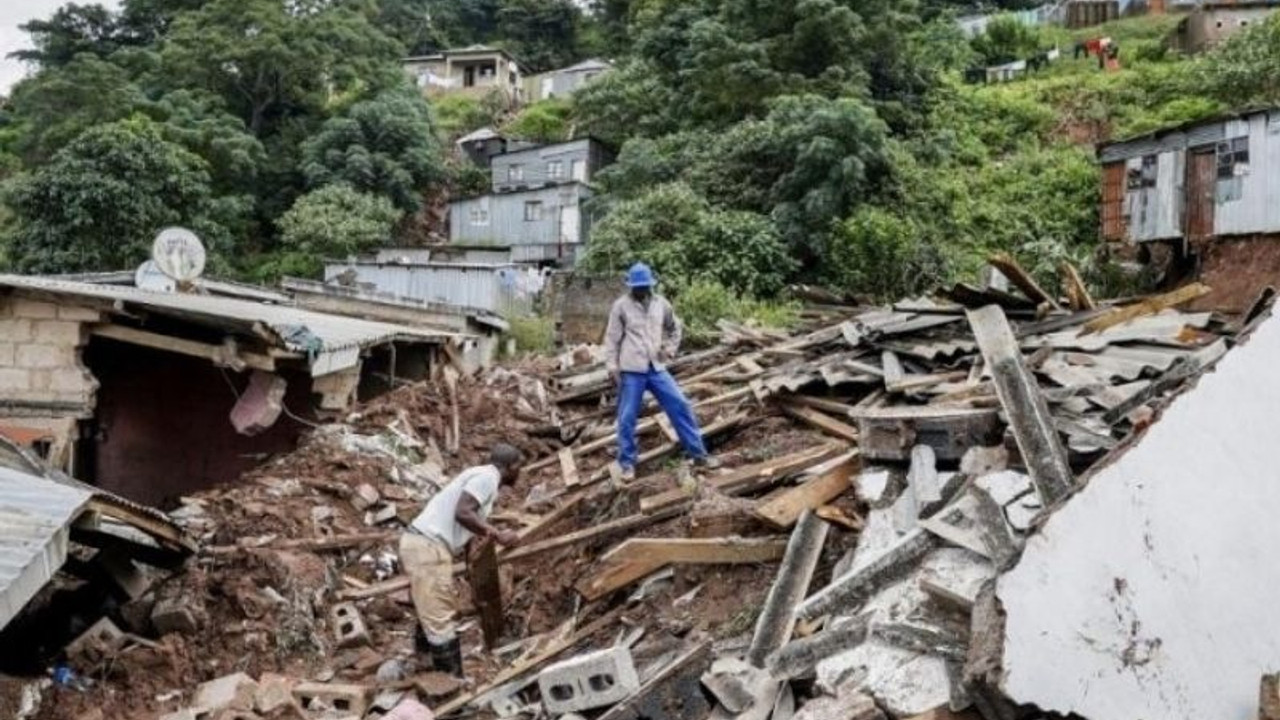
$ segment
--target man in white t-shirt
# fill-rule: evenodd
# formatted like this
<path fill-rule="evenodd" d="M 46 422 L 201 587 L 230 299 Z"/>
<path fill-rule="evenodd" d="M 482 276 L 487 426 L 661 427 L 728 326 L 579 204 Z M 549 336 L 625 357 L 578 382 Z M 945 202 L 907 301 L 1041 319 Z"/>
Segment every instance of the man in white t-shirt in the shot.
<path fill-rule="evenodd" d="M 452 569 L 455 555 L 463 554 L 470 539 L 493 540 L 508 548 L 517 543 L 518 537 L 513 531 L 497 529 L 487 521 L 501 486 L 509 486 L 518 480 L 522 458 L 518 449 L 506 444 L 497 444 L 490 451 L 490 464 L 469 468 L 458 475 L 433 497 L 401 537 L 399 551 L 401 565 L 411 582 L 411 595 L 419 621 L 416 638 L 419 651 L 430 652 L 435 670 L 463 676 L 461 646 L 456 629 L 457 604 Z"/>

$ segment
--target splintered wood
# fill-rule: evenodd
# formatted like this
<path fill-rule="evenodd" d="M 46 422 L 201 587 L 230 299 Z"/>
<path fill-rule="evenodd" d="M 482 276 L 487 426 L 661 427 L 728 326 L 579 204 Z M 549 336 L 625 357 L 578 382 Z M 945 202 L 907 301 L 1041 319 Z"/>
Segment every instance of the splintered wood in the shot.
<path fill-rule="evenodd" d="M 588 600 L 595 600 L 613 591 L 624 587 L 671 564 L 728 564 L 765 562 L 779 559 L 786 550 L 786 538 L 646 539 L 627 540 L 603 557 L 603 570 L 577 583 L 578 592 Z"/>

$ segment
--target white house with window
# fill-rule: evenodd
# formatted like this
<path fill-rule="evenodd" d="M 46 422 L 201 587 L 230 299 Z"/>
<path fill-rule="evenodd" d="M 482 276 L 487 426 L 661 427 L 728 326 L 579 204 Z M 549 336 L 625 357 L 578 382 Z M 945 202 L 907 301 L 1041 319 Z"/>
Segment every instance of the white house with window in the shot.
<path fill-rule="evenodd" d="M 450 244 L 458 246 L 509 248 L 513 261 L 539 264 L 570 265 L 588 238 L 591 220 L 583 204 L 591 197 L 591 189 L 583 183 L 569 181 L 562 184 L 456 200 L 450 203 Z"/>
<path fill-rule="evenodd" d="M 493 185 L 495 192 L 532 188 L 572 181 L 590 183 L 598 170 L 613 161 L 613 152 L 600 141 L 588 137 L 564 142 L 518 149 L 495 155 L 491 159 Z"/>

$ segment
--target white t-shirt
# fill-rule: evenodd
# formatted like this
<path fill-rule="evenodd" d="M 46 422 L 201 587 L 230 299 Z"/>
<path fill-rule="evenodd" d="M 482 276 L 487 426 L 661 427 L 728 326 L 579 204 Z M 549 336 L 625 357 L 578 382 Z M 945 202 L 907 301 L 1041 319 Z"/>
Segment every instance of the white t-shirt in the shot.
<path fill-rule="evenodd" d="M 500 472 L 495 465 L 484 465 L 470 468 L 459 474 L 434 496 L 410 525 L 417 531 L 444 541 L 455 555 L 462 550 L 474 534 L 456 521 L 456 507 L 464 491 L 479 503 L 479 514 L 483 519 L 489 516 L 496 498 L 501 478 Z"/>

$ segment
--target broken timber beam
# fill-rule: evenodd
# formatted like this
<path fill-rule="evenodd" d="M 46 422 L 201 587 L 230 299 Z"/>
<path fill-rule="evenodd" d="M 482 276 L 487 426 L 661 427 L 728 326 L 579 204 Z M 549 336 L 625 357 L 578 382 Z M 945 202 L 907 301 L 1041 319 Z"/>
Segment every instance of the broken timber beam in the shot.
<path fill-rule="evenodd" d="M 1060 309 L 1058 302 L 1042 288 L 1038 284 L 1030 274 L 1026 272 L 1014 258 L 1006 253 L 996 253 L 988 257 L 988 263 L 997 269 L 1008 278 L 1011 283 L 1038 305 L 1046 303 L 1055 309 Z"/>
<path fill-rule="evenodd" d="M 858 432 L 856 428 L 810 407 L 805 407 L 787 402 L 781 405 L 782 410 L 788 415 L 814 427 L 829 435 L 854 443 L 858 441 Z"/>
<path fill-rule="evenodd" d="M 1114 308 L 1103 315 L 1085 323 L 1080 332 L 1081 335 L 1096 333 L 1146 315 L 1151 315 L 1201 297 L 1209 293 L 1212 289 L 1201 283 L 1196 282 L 1170 292 L 1146 298 L 1140 302 L 1119 308 Z"/>
<path fill-rule="evenodd" d="M 93 326 L 91 331 L 93 335 L 153 349 L 196 357 L 211 361 L 216 365 L 240 370 L 246 367 L 269 372 L 276 372 L 275 359 L 271 356 L 238 350 L 233 342 L 223 345 L 218 345 L 185 339 L 113 324 Z M 284 357 L 301 357 L 292 353 Z"/>
<path fill-rule="evenodd" d="M 926 444 L 932 447 L 938 460 L 959 460 L 968 449 L 974 446 L 989 445 L 1000 437 L 1000 424 L 997 412 L 994 408 L 978 408 L 922 405 L 898 405 L 896 406 L 859 408 L 855 414 L 859 435 L 859 448 L 864 458 L 876 460 L 908 460 L 913 447 L 918 444 Z"/>
<path fill-rule="evenodd" d="M 780 559 L 786 551 L 786 541 L 781 538 L 731 538 L 679 539 L 643 538 L 626 541 L 604 556 L 604 568 L 594 575 L 580 581 L 576 586 L 579 593 L 588 600 L 594 600 L 630 584 L 670 564 L 733 564 L 765 562 Z"/>
<path fill-rule="evenodd" d="M 365 544 L 389 542 L 398 538 L 401 533 L 388 531 L 371 532 L 318 538 L 310 538 L 281 540 L 264 544 L 260 546 L 245 545 L 209 546 L 201 550 L 202 554 L 215 555 L 223 555 L 261 550 L 304 550 L 317 551 L 342 549 Z"/>
<path fill-rule="evenodd" d="M 755 667 L 764 667 L 766 657 L 780 648 L 791 638 L 796 621 L 794 610 L 807 593 L 828 534 L 829 525 L 811 511 L 805 511 L 797 522 L 789 540 L 783 560 L 757 620 L 746 660 Z"/>
<path fill-rule="evenodd" d="M 1045 400 L 1035 379 L 1024 363 L 1019 346 L 1001 309 L 993 304 L 979 309 L 966 312 L 984 360 L 992 375 L 996 391 L 1030 475 L 1047 507 L 1068 496 L 1073 486 L 1073 477 L 1068 461 Z"/>
<path fill-rule="evenodd" d="M 785 396 L 785 403 L 811 408 L 835 415 L 848 417 L 857 408 L 853 405 L 824 398 L 800 394 Z"/>
<path fill-rule="evenodd" d="M 852 475 L 860 466 L 857 451 L 853 451 L 828 462 L 810 472 L 814 477 L 794 486 L 787 488 L 758 504 L 754 511 L 756 516 L 777 528 L 784 529 L 792 527 L 806 510 L 815 510 L 831 501 L 850 488 Z"/>
<path fill-rule="evenodd" d="M 827 443 L 781 457 L 748 466 L 737 468 L 726 474 L 713 477 L 707 482 L 710 487 L 728 495 L 742 494 L 768 485 L 836 456 L 842 449 L 837 443 Z M 642 498 L 639 506 L 643 513 L 649 514 L 690 501 L 689 494 L 677 488 Z"/>
<path fill-rule="evenodd" d="M 1062 280 L 1070 307 L 1075 311 L 1094 310 L 1096 304 L 1076 269 L 1070 262 L 1064 261 L 1061 265 Z"/>
<path fill-rule="evenodd" d="M 503 563 L 511 562 L 543 553 L 552 550 L 622 532 L 638 530 L 674 516 L 686 509 L 687 503 L 662 508 L 652 513 L 638 513 L 538 542 L 515 548 L 499 556 Z"/>

